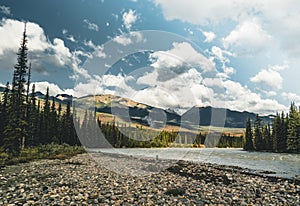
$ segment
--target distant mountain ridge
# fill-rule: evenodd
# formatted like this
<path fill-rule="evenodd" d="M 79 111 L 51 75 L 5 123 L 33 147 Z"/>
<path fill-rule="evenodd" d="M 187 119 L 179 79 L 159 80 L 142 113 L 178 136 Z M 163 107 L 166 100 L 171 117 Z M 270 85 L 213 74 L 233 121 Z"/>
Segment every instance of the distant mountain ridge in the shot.
<path fill-rule="evenodd" d="M 86 105 L 90 105 L 90 107 L 95 107 L 96 111 L 101 113 L 112 114 L 128 122 L 130 121 L 147 126 L 156 127 L 160 127 L 166 124 L 168 125 L 185 127 L 193 130 L 197 130 L 199 126 L 210 126 L 236 128 L 245 128 L 246 122 L 248 117 L 254 120 L 257 114 L 245 111 L 243 112 L 228 110 L 230 109 L 207 107 L 199 107 L 195 106 L 191 108 L 183 114 L 181 115 L 170 109 L 164 109 L 137 102 L 130 99 L 108 94 L 106 95 L 87 96 L 75 99 L 76 103 L 79 107 Z M 272 123 L 274 115 L 269 115 L 267 116 L 261 116 L 262 121 L 268 123 Z"/>
<path fill-rule="evenodd" d="M 58 94 L 55 96 L 49 96 L 49 98 L 51 101 L 54 97 L 55 102 L 65 104 L 68 102 L 72 102 L 72 101 L 74 97 L 70 95 L 66 94 Z M 45 100 L 46 99 L 46 95 L 43 93 L 39 91 L 35 92 L 35 94 L 36 98 Z M 1 93 L 5 91 L 6 88 L 0 86 L 0 91 Z M 29 97 L 31 94 L 32 93 L 29 93 Z"/>
<path fill-rule="evenodd" d="M 85 108 L 85 105 L 89 105 L 90 109 L 96 109 L 97 112 L 115 115 L 116 116 L 128 122 L 134 122 L 142 125 L 154 127 L 160 127 L 164 125 L 179 126 L 185 127 L 192 130 L 196 130 L 200 126 L 210 126 L 234 128 L 245 128 L 246 122 L 249 116 L 253 121 L 256 117 L 255 113 L 245 111 L 241 112 L 223 108 L 203 107 L 199 107 L 195 106 L 191 108 L 183 114 L 181 115 L 170 109 L 164 109 L 133 101 L 133 100 L 109 94 L 99 95 L 90 95 L 83 97 L 77 98 L 67 94 L 59 94 L 50 98 L 51 101 L 54 97 L 55 102 L 65 104 L 74 101 L 76 102 L 76 106 Z M 263 122 L 272 124 L 274 115 L 267 115 L 265 116 L 260 116 Z M 36 97 L 40 99 L 45 99 L 45 94 L 36 91 Z M 0 86 L 0 92 L 4 92 L 5 88 Z"/>

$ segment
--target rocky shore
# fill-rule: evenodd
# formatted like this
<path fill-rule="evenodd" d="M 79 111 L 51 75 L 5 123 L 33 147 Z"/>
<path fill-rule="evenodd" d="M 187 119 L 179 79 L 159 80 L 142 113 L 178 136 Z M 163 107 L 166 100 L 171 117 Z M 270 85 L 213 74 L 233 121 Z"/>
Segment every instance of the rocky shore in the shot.
<path fill-rule="evenodd" d="M 201 164 L 182 161 L 171 161 L 130 157 L 119 155 L 110 155 L 98 153 L 93 155 L 87 154 L 81 154 L 66 160 L 44 160 L 0 168 L 0 205 L 101 205 L 277 205 L 300 205 L 300 184 L 298 179 L 289 180 L 280 178 L 249 174 L 248 172 L 240 168 L 207 164 Z"/>

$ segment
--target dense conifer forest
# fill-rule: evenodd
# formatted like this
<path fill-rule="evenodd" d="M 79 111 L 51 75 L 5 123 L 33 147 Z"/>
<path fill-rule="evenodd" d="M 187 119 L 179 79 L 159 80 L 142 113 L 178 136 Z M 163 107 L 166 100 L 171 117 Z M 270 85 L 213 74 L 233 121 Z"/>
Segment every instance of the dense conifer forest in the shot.
<path fill-rule="evenodd" d="M 289 114 L 285 114 L 283 111 L 280 115 L 279 112 L 274 119 L 272 126 L 268 124 L 262 123 L 258 115 L 253 123 L 249 117 L 246 125 L 245 142 L 244 149 L 250 151 L 256 150 L 257 151 L 285 152 L 296 153 L 300 153 L 300 109 L 297 108 L 293 102 L 290 107 Z"/>
<path fill-rule="evenodd" d="M 26 30 L 26 24 L 20 47 L 17 53 L 17 63 L 14 67 L 12 83 L 11 84 L 7 83 L 0 102 L 0 149 L 12 157 L 19 155 L 22 149 L 33 146 L 44 145 L 51 143 L 74 145 L 80 145 L 73 123 L 73 117 L 71 103 L 68 103 L 65 109 L 62 109 L 62 105 L 56 103 L 54 99 L 49 99 L 49 90 L 46 91 L 46 98 L 42 101 L 35 96 L 35 85 L 32 85 L 32 90 L 29 92 L 31 75 L 31 64 L 28 63 L 28 54 Z"/>

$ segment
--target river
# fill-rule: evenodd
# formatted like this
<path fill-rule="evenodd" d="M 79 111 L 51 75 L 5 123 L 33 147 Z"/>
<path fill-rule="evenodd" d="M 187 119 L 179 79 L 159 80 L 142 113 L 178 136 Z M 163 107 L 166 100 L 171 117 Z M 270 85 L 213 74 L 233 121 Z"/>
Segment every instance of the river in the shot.
<path fill-rule="evenodd" d="M 94 152 L 98 151 L 106 153 L 115 153 L 134 156 L 139 156 L 157 158 L 161 159 L 184 160 L 196 162 L 209 163 L 224 165 L 236 166 L 251 170 L 252 171 L 268 171 L 272 173 L 267 175 L 291 178 L 295 177 L 299 178 L 300 174 L 300 154 L 273 153 L 263 152 L 246 152 L 241 149 L 233 148 L 186 148 L 134 148 L 130 149 L 104 149 L 90 150 Z"/>

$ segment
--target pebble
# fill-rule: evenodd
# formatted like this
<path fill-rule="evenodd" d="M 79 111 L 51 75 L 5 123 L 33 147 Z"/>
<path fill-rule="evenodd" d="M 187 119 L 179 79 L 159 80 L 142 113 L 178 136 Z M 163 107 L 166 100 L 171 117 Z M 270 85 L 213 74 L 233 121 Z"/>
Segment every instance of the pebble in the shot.
<path fill-rule="evenodd" d="M 300 205 L 300 189 L 299 182 L 282 178 L 270 181 L 267 177 L 247 174 L 243 174 L 241 168 L 208 164 L 201 164 L 182 161 L 171 162 L 170 166 L 160 171 L 149 170 L 145 172 L 145 168 L 153 167 L 153 162 L 126 157 L 128 159 L 117 159 L 108 155 L 97 155 L 97 162 L 88 154 L 81 154 L 66 160 L 44 160 L 5 167 L 0 170 L 0 205 L 107 205 L 240 205 L 244 206 L 251 205 Z M 155 164 L 164 161 L 154 159 Z M 160 165 L 154 166 L 161 169 Z M 120 169 L 123 163 L 122 172 Z"/>

